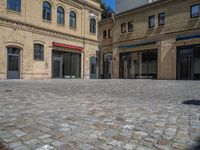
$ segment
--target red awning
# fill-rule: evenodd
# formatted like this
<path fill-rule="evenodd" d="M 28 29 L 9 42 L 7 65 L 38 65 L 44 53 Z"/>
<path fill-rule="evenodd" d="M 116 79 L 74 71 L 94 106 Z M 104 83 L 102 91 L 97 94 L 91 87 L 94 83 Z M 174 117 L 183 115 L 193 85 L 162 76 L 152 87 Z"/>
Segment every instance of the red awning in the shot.
<path fill-rule="evenodd" d="M 72 45 L 69 45 L 61 43 L 53 42 L 53 46 L 65 48 L 71 49 L 79 51 L 83 51 L 83 47 L 76 46 Z"/>

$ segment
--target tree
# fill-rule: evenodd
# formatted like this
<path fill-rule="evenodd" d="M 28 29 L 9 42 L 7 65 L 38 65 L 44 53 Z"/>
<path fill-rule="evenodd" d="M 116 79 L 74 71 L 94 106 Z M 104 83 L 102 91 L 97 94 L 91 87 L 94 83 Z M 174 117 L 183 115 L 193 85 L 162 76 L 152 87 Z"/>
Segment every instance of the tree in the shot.
<path fill-rule="evenodd" d="M 98 0 L 98 2 L 99 2 L 101 7 L 103 10 L 102 15 L 102 19 L 105 19 L 111 17 L 112 13 L 114 13 L 114 12 L 108 5 L 107 7 L 103 0 Z"/>

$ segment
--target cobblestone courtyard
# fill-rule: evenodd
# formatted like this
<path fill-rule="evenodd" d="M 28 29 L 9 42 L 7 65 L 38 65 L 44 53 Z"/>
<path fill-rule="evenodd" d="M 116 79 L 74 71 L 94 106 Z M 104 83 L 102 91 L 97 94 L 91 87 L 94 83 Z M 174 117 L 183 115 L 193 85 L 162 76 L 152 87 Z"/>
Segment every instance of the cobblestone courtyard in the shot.
<path fill-rule="evenodd" d="M 94 150 L 98 149 L 103 150 L 157 150 L 194 149 L 199 150 L 200 134 L 200 105 L 198 100 L 200 100 L 200 82 L 194 81 L 169 81 L 135 80 L 55 80 L 33 81 L 17 81 L 0 81 L 0 141 L 11 149 L 18 150 L 27 150 L 31 149 L 44 150 L 56 149 L 65 150 Z M 183 104 L 183 102 L 189 100 L 198 105 L 193 105 Z"/>

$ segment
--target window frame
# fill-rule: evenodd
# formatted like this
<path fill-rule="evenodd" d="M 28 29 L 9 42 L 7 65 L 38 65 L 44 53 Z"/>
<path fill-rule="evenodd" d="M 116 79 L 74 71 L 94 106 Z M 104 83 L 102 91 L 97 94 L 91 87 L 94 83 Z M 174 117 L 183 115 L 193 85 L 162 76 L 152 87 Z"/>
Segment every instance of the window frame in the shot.
<path fill-rule="evenodd" d="M 77 17 L 76 13 L 72 10 L 71 12 L 70 10 L 69 17 L 69 27 L 75 29 L 77 28 Z M 70 22 L 72 21 L 76 21 L 74 22 Z M 74 16 L 72 16 L 73 13 Z M 73 25 L 74 23 L 74 27 Z M 74 19 L 75 20 L 73 20 L 73 19 Z"/>
<path fill-rule="evenodd" d="M 164 12 L 162 12 L 158 14 L 158 26 L 164 26 L 165 25 L 166 13 Z M 164 19 L 162 24 L 161 22 L 161 16 L 164 15 Z"/>
<path fill-rule="evenodd" d="M 193 4 L 195 5 L 191 5 L 190 8 L 190 17 L 191 19 L 200 17 L 200 4 Z M 199 6 L 199 11 L 197 16 L 193 16 L 192 9 L 192 8 L 196 6 Z"/>
<path fill-rule="evenodd" d="M 21 11 L 21 0 L 18 0 L 19 3 L 18 5 L 15 5 L 15 9 L 12 8 L 9 4 L 10 2 L 17 3 L 17 0 L 7 0 L 7 10 L 16 12 L 20 13 Z M 19 10 L 16 9 L 19 4 L 19 6 Z M 9 8 L 9 6 L 10 6 L 10 7 Z"/>
<path fill-rule="evenodd" d="M 62 6 L 58 6 L 57 9 L 57 24 L 61 25 L 65 25 L 65 11 L 63 7 Z M 63 18 L 61 18 L 61 15 L 63 15 Z M 62 12 L 60 11 L 59 10 L 59 9 L 63 11 Z M 64 19 L 62 20 L 59 19 Z"/>
<path fill-rule="evenodd" d="M 133 32 L 134 28 L 133 24 L 134 22 L 133 21 L 129 21 L 128 24 L 128 32 Z M 131 29 L 130 26 L 132 22 L 132 30 L 129 29 Z"/>
<path fill-rule="evenodd" d="M 34 61 L 44 61 L 44 45 L 39 43 L 34 43 L 33 48 L 34 46 L 33 57 Z"/>
<path fill-rule="evenodd" d="M 48 1 L 43 1 L 43 4 L 42 4 L 42 18 L 43 20 L 51 22 L 52 19 L 52 7 L 51 4 Z M 50 11 L 50 18 L 48 18 L 48 14 L 49 12 L 48 11 Z M 49 8 L 45 6 L 45 3 L 49 5 Z M 46 10 L 48 10 L 47 12 Z M 44 11 L 45 10 L 45 11 Z"/>
<path fill-rule="evenodd" d="M 96 34 L 96 22 L 95 18 L 90 18 L 90 33 Z"/>
<path fill-rule="evenodd" d="M 155 28 L 155 15 L 152 15 L 148 17 L 148 25 L 149 29 Z M 154 25 L 152 27 L 151 23 L 151 19 L 154 18 Z"/>
<path fill-rule="evenodd" d="M 121 34 L 126 33 L 126 23 L 122 23 L 121 26 Z M 123 29 L 123 28 L 125 28 L 124 32 Z"/>

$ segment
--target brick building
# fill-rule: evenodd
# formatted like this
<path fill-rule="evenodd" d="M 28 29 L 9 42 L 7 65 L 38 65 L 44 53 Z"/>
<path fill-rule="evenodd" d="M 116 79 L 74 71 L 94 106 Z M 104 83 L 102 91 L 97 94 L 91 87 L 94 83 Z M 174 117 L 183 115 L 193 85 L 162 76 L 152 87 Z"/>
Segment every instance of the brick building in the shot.
<path fill-rule="evenodd" d="M 101 18 L 101 13 L 100 4 L 95 0 L 38 0 L 1 0 L 0 3 L 0 68 L 0 79 L 36 79 L 59 78 L 96 78 L 96 56 L 98 49 L 97 33 L 98 29 L 97 25 Z"/>
<path fill-rule="evenodd" d="M 200 0 L 160 0 L 150 4 L 144 5 L 115 15 L 114 17 L 103 20 L 99 23 L 99 34 L 101 53 L 101 62 L 100 73 L 103 78 L 129 78 L 133 79 L 137 78 L 164 79 L 200 80 Z"/>

